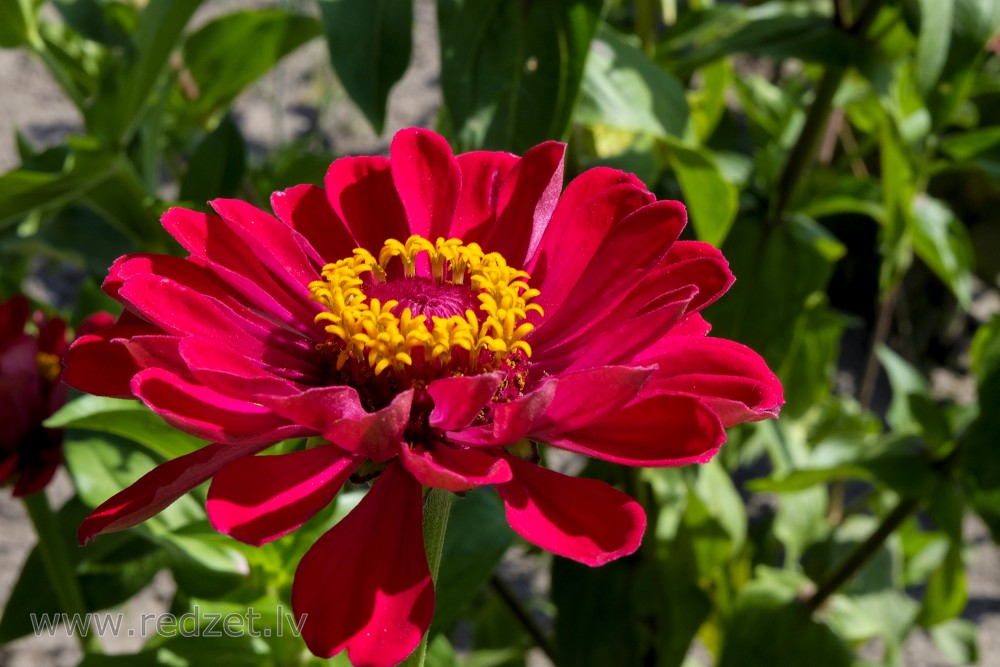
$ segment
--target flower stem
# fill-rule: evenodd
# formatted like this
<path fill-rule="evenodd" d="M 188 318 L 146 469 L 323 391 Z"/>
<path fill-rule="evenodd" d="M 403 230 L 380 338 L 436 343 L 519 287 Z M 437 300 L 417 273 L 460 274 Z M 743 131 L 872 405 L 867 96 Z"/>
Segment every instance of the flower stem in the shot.
<path fill-rule="evenodd" d="M 431 488 L 424 498 L 423 523 L 424 541 L 427 560 L 432 580 L 437 583 L 445 536 L 453 498 L 453 494 L 447 490 Z M 424 635 L 416 650 L 402 663 L 400 667 L 423 667 L 425 660 L 429 636 L 429 630 Z"/>
<path fill-rule="evenodd" d="M 819 609 L 827 599 L 843 586 L 873 557 L 884 542 L 919 506 L 919 499 L 904 499 L 899 502 L 866 540 L 856 547 L 846 559 L 822 581 L 814 593 L 805 600 L 805 606 L 808 612 L 812 613 Z"/>
<path fill-rule="evenodd" d="M 88 612 L 76 574 L 76 570 L 66 550 L 66 545 L 58 526 L 58 518 L 52 510 L 44 491 L 42 490 L 22 497 L 24 504 L 38 537 L 38 549 L 45 569 L 63 612 L 72 618 L 84 619 Z M 85 653 L 101 653 L 101 646 L 97 637 L 89 634 L 82 635 L 76 635 Z"/>
<path fill-rule="evenodd" d="M 529 634 L 537 647 L 541 649 L 553 664 L 559 664 L 555 647 L 551 639 L 522 605 L 518 598 L 502 578 L 494 572 L 490 579 L 491 587 L 507 608 Z"/>

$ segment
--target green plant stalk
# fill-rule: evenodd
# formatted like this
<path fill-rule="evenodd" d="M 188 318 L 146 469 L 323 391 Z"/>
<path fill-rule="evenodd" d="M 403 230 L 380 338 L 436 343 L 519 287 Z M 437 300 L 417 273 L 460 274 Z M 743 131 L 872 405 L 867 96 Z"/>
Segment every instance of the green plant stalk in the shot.
<path fill-rule="evenodd" d="M 529 612 L 524 608 L 520 601 L 507 584 L 500 576 L 495 573 L 490 578 L 490 586 L 506 607 L 532 638 L 536 646 L 542 650 L 553 664 L 559 665 L 556 649 L 551 639 L 536 622 Z"/>
<path fill-rule="evenodd" d="M 811 614 L 818 610 L 825 602 L 854 576 L 875 554 L 885 541 L 919 506 L 919 499 L 904 499 L 899 502 L 866 540 L 855 548 L 848 557 L 821 582 L 814 593 L 807 598 L 804 603 L 806 610 Z"/>
<path fill-rule="evenodd" d="M 38 548 L 45 569 L 63 612 L 72 617 L 84 618 L 88 612 L 73 564 L 66 551 L 65 544 L 58 526 L 58 521 L 49 504 L 45 492 L 42 490 L 22 498 L 38 538 Z M 101 653 L 101 646 L 98 638 L 88 633 L 86 636 L 76 635 L 85 653 Z"/>
<path fill-rule="evenodd" d="M 433 582 L 437 583 L 444 543 L 453 497 L 451 492 L 441 489 L 429 489 L 424 500 L 423 517 L 423 524 L 424 542 L 428 565 Z M 425 660 L 429 637 L 429 628 L 415 651 L 402 663 L 402 667 L 423 667 Z"/>
<path fill-rule="evenodd" d="M 832 67 L 825 70 L 817 86 L 813 101 L 809 108 L 804 125 L 783 166 L 779 178 L 775 196 L 771 200 L 771 204 L 767 220 L 772 224 L 779 224 L 785 215 L 803 175 L 813 158 L 829 121 L 834 97 L 848 70 L 840 67 Z M 878 13 L 878 9 L 885 0 L 869 0 L 859 13 L 857 21 L 848 27 L 847 32 L 853 35 L 865 35 Z M 838 8 L 837 0 L 834 0 L 835 14 L 835 23 L 845 19 Z"/>

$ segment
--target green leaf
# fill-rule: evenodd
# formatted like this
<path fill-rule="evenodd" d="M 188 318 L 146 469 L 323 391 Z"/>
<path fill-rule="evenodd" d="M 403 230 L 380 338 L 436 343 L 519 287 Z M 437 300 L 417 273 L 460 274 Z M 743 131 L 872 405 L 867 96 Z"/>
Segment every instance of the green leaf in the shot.
<path fill-rule="evenodd" d="M 960 462 L 961 479 L 972 507 L 989 527 L 995 542 L 1000 543 L 1000 457 L 996 453 L 997 435 L 1000 431 L 1000 411 L 996 408 L 1000 403 L 1000 372 L 993 372 L 979 385 L 979 398 L 980 414 L 962 436 L 962 456 Z"/>
<path fill-rule="evenodd" d="M 29 42 L 38 40 L 35 12 L 35 8 L 30 0 L 0 0 L 0 27 L 0 48 L 16 48 Z"/>
<path fill-rule="evenodd" d="M 17 222 L 33 211 L 48 211 L 73 202 L 84 204 L 104 217 L 131 240 L 148 248 L 156 248 L 164 233 L 158 222 L 156 203 L 144 190 L 125 155 L 111 153 L 93 137 L 71 137 L 67 145 L 50 149 L 20 168 L 0 175 L 0 230 Z"/>
<path fill-rule="evenodd" d="M 944 68 L 950 46 L 952 17 L 954 11 L 953 0 L 918 0 L 920 8 L 920 26 L 916 54 L 915 72 L 919 90 L 924 93 L 932 89 L 937 82 Z"/>
<path fill-rule="evenodd" d="M 190 35 L 183 44 L 183 60 L 196 89 L 194 98 L 174 99 L 179 112 L 203 121 L 213 114 L 226 108 L 243 89 L 273 67 L 286 56 L 322 33 L 322 27 L 318 19 L 277 9 L 239 11 L 226 14 L 206 24 Z M 391 44 L 377 55 L 367 50 L 358 40 L 362 32 L 353 35 L 355 40 L 355 57 L 378 57 L 397 45 Z M 348 2 L 321 3 L 321 9 L 330 4 L 352 4 Z M 363 4 L 372 7 L 385 3 L 372 2 Z M 185 199 L 201 201 L 205 198 L 181 197 Z M 350 30 L 351 25 L 341 25 L 341 29 Z M 223 119 L 219 127 L 232 121 Z"/>
<path fill-rule="evenodd" d="M 972 276 L 971 265 L 973 254 L 972 244 L 965 227 L 943 202 L 926 195 L 920 195 L 912 202 L 911 233 L 914 249 L 918 255 L 953 292 L 961 305 L 967 310 L 972 306 Z"/>
<path fill-rule="evenodd" d="M 738 189 L 724 178 L 710 151 L 704 147 L 690 146 L 668 139 L 668 157 L 670 164 L 678 179 L 698 238 L 720 248 L 729 233 L 738 211 Z"/>
<path fill-rule="evenodd" d="M 64 452 L 67 467 L 82 501 L 92 508 L 96 507 L 131 484 L 162 461 L 152 457 L 133 443 L 120 437 L 108 435 L 103 436 L 70 430 L 65 437 Z M 203 508 L 190 495 L 184 495 L 170 506 L 149 520 L 150 524 L 159 526 L 163 532 L 177 529 L 194 521 L 203 519 L 205 515 Z"/>
<path fill-rule="evenodd" d="M 884 113 L 881 118 L 879 137 L 882 171 L 882 189 L 885 214 L 881 236 L 881 252 L 883 259 L 880 271 L 880 290 L 884 293 L 899 282 L 913 260 L 909 232 L 917 225 L 910 220 L 913 215 L 912 203 L 916 195 L 916 176 L 898 128 L 889 113 Z"/>
<path fill-rule="evenodd" d="M 456 146 L 463 150 L 475 148 L 500 149 L 521 152 L 545 140 L 563 138 L 580 88 L 591 40 L 596 33 L 603 2 L 599 0 L 537 0 L 527 3 L 508 2 L 504 0 L 438 0 L 438 9 L 442 62 L 441 82 L 446 116 Z"/>
<path fill-rule="evenodd" d="M 974 336 L 970 349 L 971 361 L 971 368 L 978 382 L 982 384 L 990 375 L 1000 371 L 1000 314 L 994 316 L 990 321 L 980 326 Z"/>
<path fill-rule="evenodd" d="M 115 435 L 130 439 L 141 444 L 154 453 L 165 459 L 172 459 L 192 452 L 206 445 L 206 442 L 188 435 L 169 426 L 158 416 L 138 401 L 109 398 L 88 395 L 79 397 L 67 404 L 44 423 L 49 428 L 67 428 L 86 429 Z"/>
<path fill-rule="evenodd" d="M 730 476 L 717 458 L 699 467 L 697 480 L 694 486 L 695 492 L 704 504 L 706 508 L 724 529 L 731 539 L 733 555 L 739 551 L 746 539 L 747 525 L 747 515 L 743 502 Z"/>
<path fill-rule="evenodd" d="M 723 630 L 725 640 L 718 661 L 718 667 L 744 667 L 751 655 L 753 663 L 773 667 L 799 667 L 806 655 L 810 667 L 849 667 L 853 661 L 853 652 L 846 643 L 829 625 L 815 621 L 793 597 L 794 593 L 768 582 L 754 581 L 745 587 L 737 600 L 735 612 L 726 620 Z"/>
<path fill-rule="evenodd" d="M 961 162 L 970 160 L 1000 143 L 1000 127 L 986 127 L 949 135 L 941 139 L 941 150 L 955 160 Z"/>
<path fill-rule="evenodd" d="M 435 587 L 435 610 L 434 625 L 435 631 L 446 632 L 462 616 L 464 609 L 487 580 L 513 540 L 514 535 L 507 524 L 502 507 L 494 493 L 483 489 L 469 492 L 465 498 L 455 500 L 449 517 L 439 577 Z"/>
<path fill-rule="evenodd" d="M 965 569 L 962 557 L 962 543 L 953 541 L 944 560 L 931 575 L 924 594 L 923 604 L 918 621 L 923 627 L 931 627 L 959 616 L 968 602 L 968 595 Z"/>
<path fill-rule="evenodd" d="M 740 341 L 761 353 L 771 368 L 780 368 L 789 354 L 797 323 L 813 293 L 825 290 L 835 262 L 844 254 L 845 249 L 836 238 L 815 222 L 802 216 L 794 216 L 788 224 L 771 229 L 755 219 L 743 219 L 732 228 L 723 249 L 734 274 L 739 277 L 725 298 L 714 304 L 706 312 L 706 317 L 713 325 L 713 335 Z"/>
<path fill-rule="evenodd" d="M 802 415 L 811 407 L 818 404 L 829 395 L 834 380 L 841 336 L 844 328 L 844 318 L 830 309 L 825 294 L 816 293 L 807 300 L 805 309 L 797 322 L 790 349 L 781 367 L 776 371 L 785 389 L 786 402 L 781 411 L 786 415 Z"/>
<path fill-rule="evenodd" d="M 142 12 L 132 37 L 131 48 L 120 69 L 111 72 L 105 89 L 85 115 L 88 128 L 113 146 L 124 146 L 131 140 L 152 97 L 152 93 L 182 32 L 202 0 L 151 0 Z"/>
<path fill-rule="evenodd" d="M 963 619 L 952 619 L 931 628 L 929 632 L 935 646 L 944 658 L 954 665 L 969 665 L 979 663 L 979 653 L 977 643 L 977 627 L 974 622 Z"/>
<path fill-rule="evenodd" d="M 616 128 L 655 136 L 659 138 L 684 137 L 688 131 L 689 110 L 683 87 L 676 79 L 647 58 L 638 46 L 603 24 L 591 46 L 578 101 L 573 113 L 573 121 L 581 124 Z"/>
<path fill-rule="evenodd" d="M 230 196 L 236 192 L 242 182 L 246 168 L 246 158 L 243 138 L 231 114 L 226 114 L 215 129 L 204 137 L 192 156 L 181 184 L 179 196 L 182 201 L 203 202 L 218 197 Z"/>
<path fill-rule="evenodd" d="M 886 414 L 886 419 L 895 431 L 913 431 L 918 430 L 918 422 L 911 410 L 910 395 L 929 396 L 930 387 L 926 380 L 919 372 L 897 353 L 882 344 L 875 350 L 878 358 L 886 372 L 892 389 L 892 400 Z"/>
<path fill-rule="evenodd" d="M 386 104 L 391 87 L 401 79 L 410 61 L 412 44 L 412 0 L 320 0 L 319 4 L 323 21 L 323 28 L 334 69 L 347 92 L 365 115 L 377 133 L 381 135 L 386 115 Z"/>

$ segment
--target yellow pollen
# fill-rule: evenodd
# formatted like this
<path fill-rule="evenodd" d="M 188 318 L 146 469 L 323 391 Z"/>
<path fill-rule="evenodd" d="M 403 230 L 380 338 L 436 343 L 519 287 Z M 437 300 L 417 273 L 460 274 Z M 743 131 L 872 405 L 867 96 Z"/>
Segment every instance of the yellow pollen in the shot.
<path fill-rule="evenodd" d="M 40 351 L 35 354 L 36 365 L 42 377 L 49 382 L 53 382 L 57 380 L 61 372 L 61 361 L 59 356 L 48 352 Z"/>
<path fill-rule="evenodd" d="M 416 351 L 422 351 L 424 360 L 447 366 L 458 351 L 464 351 L 474 371 L 495 370 L 514 352 L 530 358 L 531 348 L 524 338 L 534 327 L 527 320 L 529 311 L 543 315 L 541 307 L 530 302 L 540 294 L 529 286 L 527 273 L 509 266 L 499 253 L 486 253 L 475 243 L 465 244 L 459 239 L 438 238 L 435 244 L 417 234 L 404 241 L 388 239 L 376 256 L 363 249 L 356 249 L 352 256 L 323 266 L 320 279 L 308 284 L 313 298 L 327 309 L 316 316 L 316 323 L 322 322 L 332 339 L 320 346 L 337 350 L 336 368 L 341 370 L 350 359 L 364 360 L 377 376 L 391 368 L 397 371 L 412 365 Z M 388 264 L 397 259 L 402 265 L 404 277 L 415 278 L 417 261 L 420 253 L 426 253 L 433 281 L 440 285 L 466 285 L 479 301 L 478 310 L 467 309 L 464 314 L 446 317 L 415 315 L 406 307 L 398 316 L 392 311 L 400 304 L 393 300 L 382 302 L 365 294 L 361 276 L 367 272 L 375 283 L 385 283 Z"/>

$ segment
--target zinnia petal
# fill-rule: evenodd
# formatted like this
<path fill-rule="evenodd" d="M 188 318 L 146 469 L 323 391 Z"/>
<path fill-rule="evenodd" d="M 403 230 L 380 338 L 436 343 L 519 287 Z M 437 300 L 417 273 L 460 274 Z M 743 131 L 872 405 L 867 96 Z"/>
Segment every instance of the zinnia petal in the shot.
<path fill-rule="evenodd" d="M 311 650 L 320 657 L 330 657 L 346 648 L 351 662 L 359 667 L 387 667 L 398 664 L 415 649 L 431 622 L 434 604 L 433 585 L 424 550 L 422 527 L 422 493 L 420 484 L 406 473 L 399 463 L 393 463 L 383 472 L 371 490 L 351 513 L 318 540 L 302 559 L 296 572 L 292 593 L 293 609 L 302 622 L 302 636 Z"/>
<path fill-rule="evenodd" d="M 206 508 L 212 525 L 218 530 L 248 544 L 259 546 L 293 531 L 330 503 L 360 462 L 331 444 L 302 451 L 278 455 L 266 455 L 243 458 L 228 464 L 216 473 L 209 490 Z"/>
<path fill-rule="evenodd" d="M 512 528 L 528 541 L 554 553 L 591 566 L 596 566 L 633 553 L 640 545 L 647 521 L 640 504 L 604 482 L 583 478 L 572 477 L 511 457 L 506 457 L 514 473 L 513 481 L 497 486 L 505 505 L 507 519 Z"/>
<path fill-rule="evenodd" d="M 476 449 L 459 449 L 441 443 L 430 450 L 423 447 L 411 448 L 405 443 L 400 444 L 400 461 L 413 476 L 424 485 L 457 493 L 467 491 L 478 486 L 508 482 L 512 476 L 510 468 L 504 460 Z"/>

